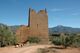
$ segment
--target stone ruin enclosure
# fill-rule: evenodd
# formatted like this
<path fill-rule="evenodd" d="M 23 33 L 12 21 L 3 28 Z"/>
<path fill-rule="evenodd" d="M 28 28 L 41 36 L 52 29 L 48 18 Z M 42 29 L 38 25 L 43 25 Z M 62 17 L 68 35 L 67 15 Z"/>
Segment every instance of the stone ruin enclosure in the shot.
<path fill-rule="evenodd" d="M 28 22 L 28 26 L 22 26 L 16 31 L 16 35 L 19 42 L 20 43 L 26 42 L 29 36 L 30 37 L 39 37 L 41 39 L 41 43 L 47 43 L 48 41 L 48 37 L 49 39 L 48 34 L 48 17 L 46 9 L 45 10 L 41 10 L 38 12 L 37 12 L 34 10 L 30 8 L 29 9 L 29 13 Z"/>

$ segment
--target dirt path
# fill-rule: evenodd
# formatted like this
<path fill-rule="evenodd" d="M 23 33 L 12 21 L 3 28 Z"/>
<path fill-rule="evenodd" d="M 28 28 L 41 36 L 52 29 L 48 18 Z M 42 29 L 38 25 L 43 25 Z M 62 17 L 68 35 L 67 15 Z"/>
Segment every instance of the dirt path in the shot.
<path fill-rule="evenodd" d="M 17 48 L 11 47 L 0 48 L 0 53 L 36 53 L 37 49 L 40 48 L 50 47 L 52 45 L 35 45 L 31 46 L 25 46 L 21 48 Z M 60 53 L 80 53 L 80 49 L 75 48 L 69 49 L 58 49 L 52 48 L 54 49 Z"/>
<path fill-rule="evenodd" d="M 3 48 L 0 48 L 0 53 L 36 53 L 36 52 L 38 48 L 42 48 L 49 47 L 49 45 L 35 45 L 33 46 L 27 46 L 20 48 L 9 47 L 5 48 L 7 47 Z"/>

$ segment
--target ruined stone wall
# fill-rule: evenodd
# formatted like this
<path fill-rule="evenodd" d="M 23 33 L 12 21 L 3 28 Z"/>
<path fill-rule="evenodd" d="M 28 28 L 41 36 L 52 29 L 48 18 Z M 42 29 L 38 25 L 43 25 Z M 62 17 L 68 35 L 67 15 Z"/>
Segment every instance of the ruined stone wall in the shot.
<path fill-rule="evenodd" d="M 16 32 L 16 36 L 19 44 L 20 43 L 26 42 L 30 33 L 29 27 L 25 26 L 21 26 Z"/>

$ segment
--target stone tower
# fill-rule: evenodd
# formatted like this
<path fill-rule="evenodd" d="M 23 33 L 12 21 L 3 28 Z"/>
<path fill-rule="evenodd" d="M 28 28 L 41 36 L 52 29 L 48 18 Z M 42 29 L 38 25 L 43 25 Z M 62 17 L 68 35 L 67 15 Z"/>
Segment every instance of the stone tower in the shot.
<path fill-rule="evenodd" d="M 41 38 L 42 41 L 42 43 L 47 42 L 49 37 L 48 37 L 48 15 L 47 15 L 47 12 L 46 9 L 45 10 L 41 10 L 39 12 L 36 12 L 36 11 L 30 8 L 29 8 L 29 18 L 28 18 L 28 26 L 25 27 L 26 29 L 23 29 L 24 28 L 24 26 L 23 26 L 20 29 L 22 28 L 22 30 L 18 30 L 18 33 L 22 33 L 22 35 L 21 34 L 17 34 L 17 36 L 22 36 L 23 37 L 23 39 L 22 39 L 23 41 L 22 42 L 25 40 L 27 40 L 27 38 L 24 38 L 26 36 L 26 37 L 29 37 L 29 36 L 35 36 L 35 37 L 38 37 Z M 26 35 L 23 35 L 23 34 L 26 34 Z M 23 32 L 24 30 L 25 32 Z M 22 31 L 22 32 L 19 32 Z M 23 39 L 24 39 L 24 40 Z"/>

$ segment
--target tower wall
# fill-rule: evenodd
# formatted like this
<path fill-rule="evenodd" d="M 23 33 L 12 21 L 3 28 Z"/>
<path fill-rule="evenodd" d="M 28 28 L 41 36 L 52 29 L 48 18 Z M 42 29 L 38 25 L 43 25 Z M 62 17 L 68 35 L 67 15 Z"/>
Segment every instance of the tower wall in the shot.
<path fill-rule="evenodd" d="M 42 39 L 47 40 L 48 40 L 48 18 L 46 10 L 40 10 L 38 13 L 31 9 L 30 10 L 30 17 L 29 15 L 30 27 L 29 25 L 30 29 L 31 33 L 30 31 L 31 36 L 36 36 Z"/>

